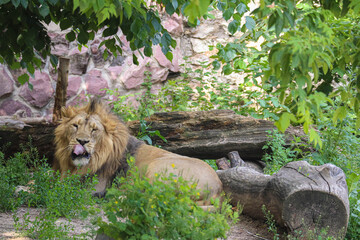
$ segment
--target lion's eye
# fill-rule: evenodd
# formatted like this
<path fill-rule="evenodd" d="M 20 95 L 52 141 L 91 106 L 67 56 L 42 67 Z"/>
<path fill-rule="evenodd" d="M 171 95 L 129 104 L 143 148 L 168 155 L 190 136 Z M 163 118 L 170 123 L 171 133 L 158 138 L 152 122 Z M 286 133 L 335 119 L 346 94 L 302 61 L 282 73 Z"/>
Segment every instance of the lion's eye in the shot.
<path fill-rule="evenodd" d="M 96 132 L 98 130 L 96 129 L 92 129 L 92 133 Z"/>
<path fill-rule="evenodd" d="M 73 125 L 77 130 L 78 126 L 77 124 L 73 124 Z"/>

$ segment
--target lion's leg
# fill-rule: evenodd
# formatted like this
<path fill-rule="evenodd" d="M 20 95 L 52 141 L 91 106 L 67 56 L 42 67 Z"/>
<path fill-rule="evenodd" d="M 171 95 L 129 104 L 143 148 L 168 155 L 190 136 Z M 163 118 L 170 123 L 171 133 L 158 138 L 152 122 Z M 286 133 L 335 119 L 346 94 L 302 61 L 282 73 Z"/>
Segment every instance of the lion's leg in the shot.
<path fill-rule="evenodd" d="M 106 192 L 106 188 L 109 182 L 109 180 L 107 178 L 103 177 L 99 177 L 99 179 L 97 180 L 99 180 L 98 184 L 95 185 L 95 189 L 92 194 L 94 196 L 99 197 L 101 198 L 105 196 Z"/>

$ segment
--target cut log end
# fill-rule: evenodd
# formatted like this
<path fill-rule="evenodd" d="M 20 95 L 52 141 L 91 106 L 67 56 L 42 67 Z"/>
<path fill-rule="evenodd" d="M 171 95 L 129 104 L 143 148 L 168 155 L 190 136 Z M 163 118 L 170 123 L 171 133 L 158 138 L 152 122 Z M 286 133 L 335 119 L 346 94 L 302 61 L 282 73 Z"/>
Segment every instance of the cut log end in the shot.
<path fill-rule="evenodd" d="M 285 200 L 283 206 L 283 219 L 288 228 L 297 235 L 305 237 L 311 231 L 324 231 L 325 234 L 329 236 L 336 236 L 336 239 L 341 239 L 345 236 L 348 220 L 347 210 L 343 203 L 339 198 L 340 197 L 324 192 L 307 190 L 305 191 L 299 191 L 294 193 Z"/>

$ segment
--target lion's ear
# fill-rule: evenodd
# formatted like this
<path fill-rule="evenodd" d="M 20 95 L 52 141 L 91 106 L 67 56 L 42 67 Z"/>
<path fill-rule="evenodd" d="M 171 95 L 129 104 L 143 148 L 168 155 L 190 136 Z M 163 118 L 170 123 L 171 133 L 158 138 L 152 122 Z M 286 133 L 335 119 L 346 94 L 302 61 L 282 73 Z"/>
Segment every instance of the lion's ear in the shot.
<path fill-rule="evenodd" d="M 73 107 L 69 106 L 70 107 L 62 107 L 61 110 L 61 118 L 69 118 L 75 115 L 75 112 Z"/>
<path fill-rule="evenodd" d="M 92 98 L 90 102 L 85 109 L 88 114 L 92 114 L 97 113 L 101 110 L 108 110 L 108 106 L 107 106 L 98 98 Z"/>

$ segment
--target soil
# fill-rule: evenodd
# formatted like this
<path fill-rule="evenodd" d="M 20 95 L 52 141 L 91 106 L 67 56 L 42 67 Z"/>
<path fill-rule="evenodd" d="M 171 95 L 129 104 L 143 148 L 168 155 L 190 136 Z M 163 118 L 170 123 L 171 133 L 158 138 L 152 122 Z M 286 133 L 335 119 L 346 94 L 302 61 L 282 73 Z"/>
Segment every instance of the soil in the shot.
<path fill-rule="evenodd" d="M 244 215 L 240 215 L 240 221 L 236 225 L 232 226 L 230 231 L 228 234 L 228 240 L 258 240 L 273 239 L 273 234 L 268 232 L 267 226 L 264 221 L 256 220 Z M 0 213 L 0 239 L 13 240 L 31 240 L 30 238 L 24 237 L 15 231 L 13 217 L 12 213 Z M 71 223 L 73 228 L 72 234 L 79 234 L 87 232 L 91 230 L 91 226 L 90 222 L 75 219 L 73 219 Z M 28 212 L 31 220 L 35 219 L 35 217 L 39 215 L 40 209 L 28 208 L 23 207 L 18 209 L 17 216 L 21 219 L 24 214 Z M 67 223 L 67 219 L 59 219 L 58 222 L 59 224 L 63 223 Z"/>

